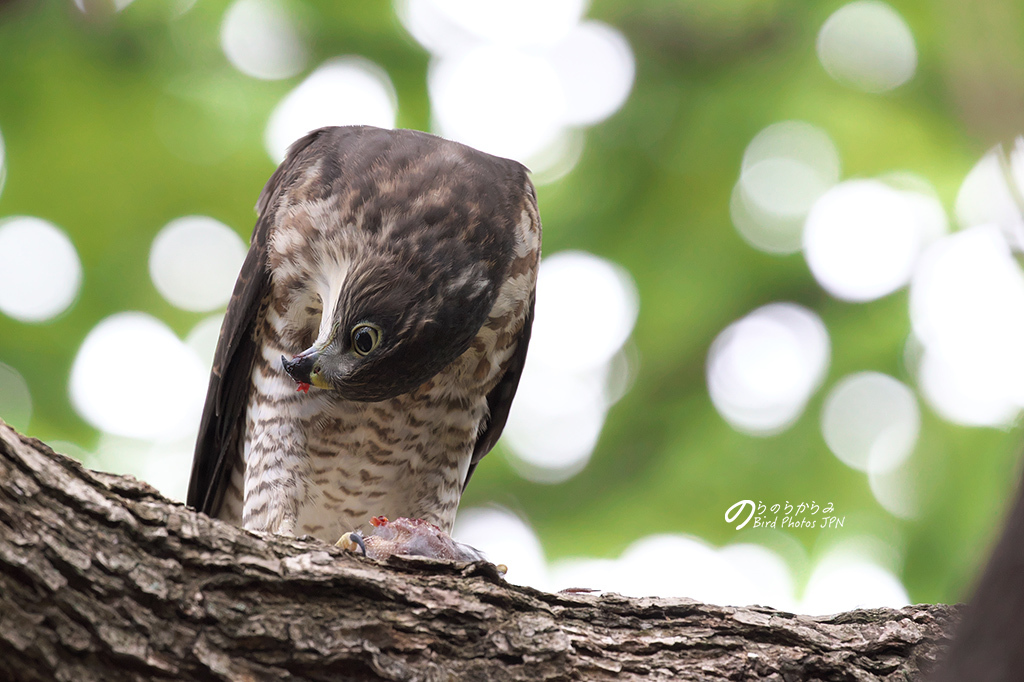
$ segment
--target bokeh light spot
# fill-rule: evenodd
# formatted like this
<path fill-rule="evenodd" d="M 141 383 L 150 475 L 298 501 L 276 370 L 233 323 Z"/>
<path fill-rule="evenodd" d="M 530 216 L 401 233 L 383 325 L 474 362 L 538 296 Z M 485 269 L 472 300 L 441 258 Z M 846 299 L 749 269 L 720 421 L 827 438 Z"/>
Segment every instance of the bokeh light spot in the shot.
<path fill-rule="evenodd" d="M 27 431 L 33 411 L 32 399 L 28 384 L 19 372 L 4 363 L 0 363 L 0 418 L 13 428 L 23 433 Z"/>
<path fill-rule="evenodd" d="M 480 41 L 480 37 L 458 22 L 458 17 L 451 17 L 439 7 L 435 0 L 395 0 L 394 4 L 397 17 L 405 29 L 413 38 L 434 55 L 444 55 L 457 54 L 470 48 Z"/>
<path fill-rule="evenodd" d="M 82 267 L 74 245 L 64 232 L 50 222 L 34 217 L 11 217 L 0 222 L 0 312 L 22 322 L 35 323 L 51 319 L 63 312 L 73 303 L 80 289 L 82 278 Z"/>
<path fill-rule="evenodd" d="M 176 306 L 186 310 L 200 312 L 212 310 L 226 304 L 230 297 L 234 283 L 247 251 L 245 243 L 233 230 L 216 220 L 205 216 L 186 216 L 170 221 L 154 239 L 149 256 L 149 271 L 154 284 L 163 297 Z"/>
<path fill-rule="evenodd" d="M 690 597 L 704 602 L 722 604 L 737 601 L 740 605 L 753 602 L 755 597 L 743 577 L 734 566 L 703 540 L 687 536 L 666 534 L 647 536 L 632 543 L 618 560 L 633 570 L 626 573 L 633 576 L 643 575 L 643 579 L 635 582 L 630 591 L 633 596 L 663 596 Z"/>
<path fill-rule="evenodd" d="M 228 60 L 241 72 L 253 77 L 268 80 L 285 78 L 296 75 L 304 68 L 308 55 L 288 5 L 280 0 L 236 0 L 225 13 L 221 29 L 221 46 Z"/>
<path fill-rule="evenodd" d="M 682 535 L 663 534 L 644 537 L 634 541 L 617 560 L 575 558 L 555 562 L 550 569 L 550 589 L 580 586 L 636 597 L 687 597 L 708 603 L 737 605 L 760 604 L 783 608 L 791 607 L 794 603 L 792 574 L 788 566 L 780 556 L 766 547 L 741 544 L 717 550 L 700 539 Z"/>
<path fill-rule="evenodd" d="M 624 104 L 632 88 L 635 72 L 634 58 L 629 44 L 618 30 L 601 22 L 585 21 L 574 27 L 569 33 L 551 52 L 551 59 L 565 95 L 566 109 L 564 123 L 571 125 L 591 125 L 606 119 Z"/>
<path fill-rule="evenodd" d="M 539 187 L 557 181 L 571 172 L 581 158 L 584 148 L 585 136 L 581 130 L 575 129 L 567 129 L 548 146 L 533 156 L 530 162 L 531 179 L 535 186 Z"/>
<path fill-rule="evenodd" d="M 135 0 L 108 0 L 104 2 L 100 0 L 74 0 L 74 3 L 81 12 L 87 14 L 104 10 L 109 11 L 108 9 L 112 3 L 114 11 L 120 12 L 132 3 Z"/>
<path fill-rule="evenodd" d="M 851 180 L 836 185 L 815 202 L 806 221 L 803 246 L 808 265 L 820 285 L 837 298 L 859 302 L 872 300 L 893 292 L 909 281 L 920 253 L 926 245 L 946 230 L 944 214 L 934 197 L 897 189 L 877 180 Z"/>
<path fill-rule="evenodd" d="M 743 197 L 742 182 L 737 182 L 731 195 L 729 209 L 732 223 L 742 238 L 753 247 L 766 253 L 787 254 L 799 251 L 801 242 L 804 220 L 804 216 L 782 216 L 761 209 Z"/>
<path fill-rule="evenodd" d="M 558 75 L 550 62 L 542 56 L 504 45 L 480 45 L 465 53 L 440 59 L 431 63 L 428 78 L 428 85 L 436 127 L 442 135 L 495 155 L 526 162 L 554 143 L 561 133 L 567 105 L 565 93 Z M 530 73 L 530 97 L 508 97 L 508 84 L 519 81 L 523 73 Z"/>
<path fill-rule="evenodd" d="M 608 407 L 618 396 L 611 389 L 612 378 L 620 385 L 628 385 L 628 380 L 612 373 L 613 362 L 632 332 L 638 312 L 638 296 L 632 279 L 624 269 L 596 256 L 581 252 L 563 252 L 543 259 L 538 276 L 536 310 L 528 360 L 504 433 L 504 442 L 516 454 L 513 463 L 522 475 L 539 482 L 556 482 L 572 476 L 584 467 L 597 442 Z"/>
<path fill-rule="evenodd" d="M 876 501 L 887 511 L 898 518 L 906 520 L 916 519 L 920 512 L 920 491 L 919 476 L 909 465 L 909 461 L 893 469 L 885 471 L 868 471 L 869 486 Z"/>
<path fill-rule="evenodd" d="M 376 64 L 360 57 L 340 57 L 324 63 L 285 97 L 272 112 L 265 133 L 265 144 L 271 158 L 279 164 L 283 159 L 290 144 L 310 131 L 324 126 L 369 125 L 385 128 L 394 128 L 397 108 L 397 96 L 386 72 Z"/>
<path fill-rule="evenodd" d="M 728 327 L 716 338 L 709 351 L 707 365 L 707 385 L 713 403 L 721 416 L 736 429 L 752 435 L 770 435 L 786 429 L 799 417 L 811 395 L 820 386 L 829 364 L 830 348 L 828 332 L 819 317 L 811 311 L 792 303 L 774 303 L 758 309 Z"/>
<path fill-rule="evenodd" d="M 944 238 L 930 247 L 922 258 L 911 285 L 910 314 L 914 333 L 924 348 L 918 378 L 925 398 L 938 412 L 951 421 L 971 425 L 1003 425 L 1013 418 L 1024 402 L 1024 356 L 1019 352 L 1024 345 L 1024 274 L 1013 257 L 1003 231 L 991 224 L 969 228 Z"/>
<path fill-rule="evenodd" d="M 195 427 L 189 436 L 165 442 L 154 442 L 105 433 L 101 434 L 95 453 L 86 453 L 84 460 L 90 468 L 122 475 L 130 475 L 153 486 L 163 494 L 173 500 L 184 501 L 186 498 L 195 443 Z"/>
<path fill-rule="evenodd" d="M 1011 153 L 1008 157 L 1000 146 L 985 154 L 966 176 L 958 193 L 955 205 L 955 213 L 958 221 L 963 228 L 991 223 L 1000 226 L 1012 248 L 1018 251 L 1024 251 L 1024 206 L 1021 199 L 1024 195 L 1024 139 L 1018 138 Z"/>
<path fill-rule="evenodd" d="M 1 194 L 5 184 L 6 176 L 6 161 L 4 140 L 2 134 L 0 134 L 0 192 Z"/>
<path fill-rule="evenodd" d="M 216 314 L 208 317 L 199 322 L 188 334 L 185 339 L 186 345 L 194 351 L 207 368 L 211 369 L 224 318 L 224 314 Z"/>
<path fill-rule="evenodd" d="M 839 179 L 841 167 L 838 151 L 834 143 L 825 131 L 807 122 L 792 120 L 773 124 L 760 131 L 751 141 L 745 150 L 741 167 L 744 171 L 763 161 L 782 158 L 796 161 L 806 166 L 826 184 L 832 185 Z"/>
<path fill-rule="evenodd" d="M 488 560 L 495 563 L 504 563 L 509 567 L 508 582 L 520 585 L 529 585 L 544 589 L 546 585 L 546 566 L 544 552 L 534 530 L 524 521 L 510 512 L 501 509 L 471 508 L 459 511 L 452 533 L 452 537 L 483 552 Z"/>
<path fill-rule="evenodd" d="M 799 607 L 799 612 L 811 615 L 824 615 L 843 612 L 859 608 L 876 608 L 880 607 L 901 608 L 910 603 L 906 590 L 897 576 L 869 558 L 853 552 L 846 548 L 838 547 L 820 560 L 811 574 Z"/>
<path fill-rule="evenodd" d="M 750 202 L 773 213 L 784 216 L 806 214 L 817 197 L 821 196 L 829 186 L 817 172 L 806 164 L 790 158 L 772 158 L 755 163 L 745 169 L 741 181 L 741 186 Z"/>
<path fill-rule="evenodd" d="M 852 468 L 862 471 L 887 472 L 901 465 L 914 450 L 920 430 L 920 412 L 914 394 L 906 385 L 887 375 L 876 372 L 863 372 L 845 377 L 832 389 L 826 399 L 822 414 L 822 430 L 826 443 L 835 456 Z"/>
<path fill-rule="evenodd" d="M 564 251 L 543 259 L 538 275 L 536 311 L 530 350 L 531 361 L 549 365 L 557 365 L 570 370 L 584 370 L 604 365 L 620 349 L 632 332 L 639 310 L 638 294 L 632 278 L 625 269 L 602 258 L 580 251 Z"/>
<path fill-rule="evenodd" d="M 577 127 L 591 125 L 607 118 L 622 106 L 631 91 L 636 71 L 632 50 L 620 31 L 598 21 L 581 21 L 587 3 L 583 0 L 529 0 L 525 3 L 501 1 L 480 3 L 464 0 L 397 0 L 396 12 L 409 33 L 434 55 L 427 77 L 435 132 L 494 155 L 520 160 L 531 168 L 539 185 L 563 177 L 579 160 L 582 138 L 573 134 Z M 521 82 L 523 72 L 530 74 L 529 96 L 509 96 L 508 84 Z"/>
<path fill-rule="evenodd" d="M 549 591 L 581 587 L 635 597 L 686 597 L 709 603 L 736 606 L 758 604 L 800 613 L 821 614 L 839 612 L 859 607 L 904 606 L 910 601 L 900 580 L 867 549 L 879 544 L 872 538 L 859 538 L 834 548 L 817 563 L 800 602 L 795 598 L 795 581 L 791 567 L 779 553 L 762 545 L 739 543 L 716 549 L 697 537 L 674 534 L 649 535 L 634 541 L 617 560 L 579 557 L 563 559 L 548 564 L 535 532 L 523 520 L 504 510 L 477 508 L 460 512 L 452 536 L 483 551 L 489 560 L 508 564 L 510 582 Z"/>
<path fill-rule="evenodd" d="M 88 333 L 75 358 L 70 376 L 70 397 L 75 410 L 89 423 L 100 430 L 133 438 L 165 441 L 183 437 L 195 429 L 202 411 L 208 376 L 198 356 L 173 334 L 164 323 L 144 313 L 126 312 L 113 315 L 103 320 Z"/>
<path fill-rule="evenodd" d="M 598 441 L 608 406 L 605 389 L 606 373 L 602 371 L 562 372 L 527 362 L 502 439 L 514 454 L 513 465 L 520 475 L 535 482 L 556 483 L 568 479 L 583 469 Z"/>
<path fill-rule="evenodd" d="M 586 0 L 494 0 L 486 2 L 475 0 L 432 0 L 436 7 L 454 22 L 482 39 L 490 42 L 540 46 L 555 44 L 579 22 L 587 5 Z"/>
<path fill-rule="evenodd" d="M 160 442 L 152 444 L 140 459 L 143 468 L 140 477 L 155 487 L 164 495 L 173 500 L 184 502 L 187 497 L 192 462 L 195 448 L 196 434 L 190 433 L 189 436 L 169 442 Z"/>
<path fill-rule="evenodd" d="M 926 351 L 921 358 L 917 379 L 923 396 L 931 407 L 946 420 L 967 426 L 1009 427 L 1021 408 L 1007 393 L 1005 383 L 987 371 L 977 373 L 971 365 L 978 363 L 978 358 L 961 357 L 950 362 L 941 356 L 938 352 Z"/>
<path fill-rule="evenodd" d="M 822 26 L 817 39 L 817 54 L 827 73 L 840 82 L 871 93 L 878 93 L 890 90 L 908 81 L 914 74 L 917 64 L 917 51 L 911 30 L 901 16 L 889 5 L 878 0 L 858 0 L 844 6 L 831 15 Z"/>
<path fill-rule="evenodd" d="M 730 208 L 732 220 L 739 233 L 754 247 L 770 253 L 790 253 L 799 250 L 804 220 L 813 203 L 838 180 L 840 169 L 838 151 L 829 136 L 819 128 L 801 121 L 784 121 L 767 127 L 752 140 L 744 154 L 740 178 L 733 192 Z"/>
<path fill-rule="evenodd" d="M 777 552 L 762 545 L 749 543 L 739 543 L 722 547 L 718 551 L 719 555 L 728 561 L 746 580 L 753 589 L 753 593 L 750 603 L 766 605 L 782 610 L 793 611 L 795 607 L 795 581 L 789 565 Z M 736 603 L 735 599 L 726 594 L 725 603 Z"/>

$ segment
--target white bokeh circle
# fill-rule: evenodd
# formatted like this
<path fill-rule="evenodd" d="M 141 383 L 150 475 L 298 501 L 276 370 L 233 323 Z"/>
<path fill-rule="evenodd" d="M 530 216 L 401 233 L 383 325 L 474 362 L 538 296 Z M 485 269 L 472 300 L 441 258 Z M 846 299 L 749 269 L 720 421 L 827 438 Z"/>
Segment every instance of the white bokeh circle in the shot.
<path fill-rule="evenodd" d="M 33 410 L 33 403 L 28 383 L 20 373 L 12 367 L 0 362 L 0 418 L 14 429 L 24 433 L 28 429 Z"/>
<path fill-rule="evenodd" d="M 622 107 L 632 89 L 636 68 L 631 46 L 619 30 L 601 22 L 583 19 L 586 0 L 542 0 L 479 2 L 468 0 L 396 0 L 396 14 L 409 33 L 433 55 L 427 76 L 434 132 L 492 154 L 521 161 L 532 169 L 536 185 L 547 184 L 565 175 L 579 159 L 583 140 L 578 129 L 600 122 Z M 513 86 L 523 80 L 523 74 L 529 74 L 528 95 Z"/>
<path fill-rule="evenodd" d="M 2 192 L 6 178 L 6 164 L 4 140 L 2 134 L 0 134 L 0 192 Z"/>
<path fill-rule="evenodd" d="M 768 126 L 752 139 L 744 153 L 740 177 L 734 189 L 730 204 L 731 218 L 740 235 L 755 248 L 771 253 L 792 253 L 800 249 L 804 220 L 813 203 L 838 180 L 840 171 L 839 155 L 834 143 L 822 129 L 802 121 L 784 121 Z"/>
<path fill-rule="evenodd" d="M 450 21 L 485 42 L 524 45 L 539 47 L 552 45 L 561 40 L 580 20 L 587 6 L 587 0 L 495 0 L 484 2 L 477 0 L 430 0 L 429 4 Z"/>
<path fill-rule="evenodd" d="M 556 483 L 571 477 L 585 466 L 598 441 L 609 406 L 621 396 L 622 386 L 628 385 L 628 363 L 618 362 L 638 316 L 638 294 L 630 274 L 614 263 L 585 252 L 560 252 L 542 260 L 538 276 L 536 309 L 528 359 L 502 439 L 514 455 L 511 463 L 521 475 L 535 482 Z"/>
<path fill-rule="evenodd" d="M 722 417 L 736 429 L 752 435 L 771 435 L 786 429 L 802 414 L 807 402 L 824 378 L 830 360 L 830 346 L 828 333 L 822 321 L 814 312 L 792 303 L 774 303 L 758 309 L 723 330 L 714 341 L 708 353 L 707 368 L 707 385 L 712 402 Z"/>
<path fill-rule="evenodd" d="M 154 240 L 149 254 L 149 271 L 154 284 L 163 297 L 176 306 L 189 311 L 202 312 L 213 310 L 226 304 L 230 297 L 234 283 L 247 252 L 246 244 L 233 230 L 213 218 L 202 216 L 186 216 L 170 221 L 158 234 Z"/>
<path fill-rule="evenodd" d="M 1019 351 L 1024 345 L 1024 274 L 1013 256 L 1004 231 L 993 223 L 966 229 L 939 240 L 925 252 L 915 273 L 911 287 L 910 314 L 914 334 L 925 350 L 917 374 L 925 398 L 945 418 L 961 424 L 999 426 L 1008 424 L 1024 404 L 1024 357 Z"/>
<path fill-rule="evenodd" d="M 870 93 L 885 92 L 903 84 L 914 75 L 917 65 L 917 51 L 912 32 L 901 16 L 889 5 L 879 0 L 857 0 L 844 6 L 831 15 L 822 26 L 817 39 L 817 54 L 827 73 L 838 81 Z"/>
<path fill-rule="evenodd" d="M 889 294 L 908 283 L 923 247 L 946 230 L 944 214 L 936 199 L 916 192 L 900 190 L 878 180 L 849 180 L 836 185 L 816 201 L 807 218 L 803 238 L 804 254 L 813 275 L 825 290 L 840 299 L 857 302 L 872 300 Z"/>
<path fill-rule="evenodd" d="M 1018 138 L 1011 152 L 1007 155 L 1001 146 L 988 151 L 969 172 L 962 183 L 956 199 L 955 212 L 958 221 L 963 228 L 989 224 L 997 225 L 1002 229 L 1011 247 L 1017 251 L 1024 251 L 1024 214 L 1019 197 L 1024 196 L 1024 138 Z"/>
<path fill-rule="evenodd" d="M 538 275 L 535 317 L 530 349 L 531 362 L 573 370 L 584 370 L 607 364 L 628 338 L 638 317 L 639 301 L 636 285 L 627 270 L 609 261 L 583 251 L 563 251 L 543 259 Z"/>
<path fill-rule="evenodd" d="M 137 312 L 124 312 L 107 317 L 89 332 L 78 351 L 72 366 L 69 389 L 72 405 L 85 420 L 101 431 L 132 438 L 167 441 L 182 437 L 193 432 L 202 412 L 208 375 L 198 355 L 185 345 L 164 323 L 149 315 Z"/>
<path fill-rule="evenodd" d="M 563 89 L 566 103 L 564 123 L 576 126 L 592 125 L 605 119 L 621 108 L 630 93 L 635 75 L 635 65 L 631 48 L 622 34 L 611 26 L 597 21 L 584 21 L 576 26 L 551 51 L 550 58 Z"/>
<path fill-rule="evenodd" d="M 910 603 L 909 597 L 900 579 L 887 568 L 882 566 L 872 558 L 841 546 L 832 550 L 817 563 L 808 580 L 797 612 L 813 615 L 824 615 L 844 612 L 860 608 L 877 608 L 881 607 L 902 608 Z"/>
<path fill-rule="evenodd" d="M 394 128 L 397 109 L 397 96 L 386 71 L 374 63 L 361 57 L 350 56 L 332 59 L 320 66 L 282 100 L 272 112 L 265 133 L 265 146 L 271 158 L 279 164 L 284 158 L 288 147 L 295 141 L 310 131 L 324 126 L 369 125 L 384 128 Z"/>
<path fill-rule="evenodd" d="M 544 552 L 534 531 L 525 521 L 508 511 L 490 508 L 472 508 L 459 511 L 452 533 L 452 537 L 481 551 L 490 562 L 505 563 L 509 566 L 508 581 L 514 584 L 536 586 L 542 589 L 546 582 L 546 566 Z"/>
<path fill-rule="evenodd" d="M 525 162 L 554 143 L 562 132 L 567 108 L 566 96 L 558 75 L 550 61 L 543 56 L 501 44 L 485 44 L 474 47 L 466 53 L 444 57 L 431 63 L 427 79 L 435 125 L 440 134 L 488 153 Z M 508 84 L 521 78 L 523 73 L 530 73 L 530 96 L 509 96 Z"/>
<path fill-rule="evenodd" d="M 878 372 L 862 372 L 842 378 L 828 394 L 822 412 L 822 430 L 826 443 L 835 456 L 849 466 L 860 471 L 887 472 L 901 465 L 911 454 L 917 442 L 921 424 L 920 412 L 913 392 L 906 385 L 892 377 Z"/>
<path fill-rule="evenodd" d="M 0 312 L 22 322 L 35 323 L 50 320 L 68 309 L 77 297 L 82 281 L 82 268 L 76 249 L 66 234 L 52 223 L 36 217 L 21 216 L 0 220 Z"/>
<path fill-rule="evenodd" d="M 241 72 L 253 77 L 268 80 L 288 78 L 297 74 L 304 68 L 308 56 L 308 52 L 300 36 L 288 4 L 280 0 L 235 0 L 225 13 L 221 27 L 221 47 L 231 64 Z"/>

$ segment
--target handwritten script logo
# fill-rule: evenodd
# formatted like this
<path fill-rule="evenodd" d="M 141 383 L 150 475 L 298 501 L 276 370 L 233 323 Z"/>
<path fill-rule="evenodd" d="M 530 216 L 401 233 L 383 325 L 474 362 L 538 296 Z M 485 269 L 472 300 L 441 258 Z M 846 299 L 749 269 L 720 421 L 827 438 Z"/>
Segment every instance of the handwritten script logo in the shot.
<path fill-rule="evenodd" d="M 725 511 L 725 521 L 730 524 L 737 522 L 742 519 L 735 528 L 740 531 L 753 520 L 753 528 L 803 528 L 807 529 L 814 528 L 826 529 L 841 528 L 845 525 L 845 517 L 833 515 L 834 507 L 832 501 L 821 507 L 815 501 L 792 503 L 787 500 L 784 504 L 775 503 L 770 506 L 761 501 L 756 502 L 749 500 L 739 500 Z M 822 516 L 817 516 L 820 510 Z"/>
<path fill-rule="evenodd" d="M 730 524 L 737 520 L 742 513 L 745 507 L 749 504 L 749 513 L 744 521 L 735 528 L 739 530 L 746 526 L 753 517 L 756 507 L 755 503 L 751 500 L 741 500 L 727 509 L 725 513 L 725 521 Z"/>

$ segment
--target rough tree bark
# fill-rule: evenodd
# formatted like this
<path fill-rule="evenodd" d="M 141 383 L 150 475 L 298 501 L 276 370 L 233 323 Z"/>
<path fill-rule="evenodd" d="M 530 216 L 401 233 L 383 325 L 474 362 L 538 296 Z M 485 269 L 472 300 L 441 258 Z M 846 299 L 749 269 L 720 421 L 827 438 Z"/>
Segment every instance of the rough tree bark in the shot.
<path fill-rule="evenodd" d="M 131 478 L 92 472 L 0 423 L 0 679 L 96 681 L 139 680 L 678 680 L 914 680 L 935 658 L 955 618 L 955 608 L 943 605 L 856 611 L 828 617 L 807 617 L 760 607 L 735 608 L 707 605 L 683 599 L 629 599 L 613 594 L 549 594 L 505 583 L 490 564 L 452 564 L 396 557 L 384 566 L 318 542 L 246 532 L 164 499 L 152 488 Z"/>

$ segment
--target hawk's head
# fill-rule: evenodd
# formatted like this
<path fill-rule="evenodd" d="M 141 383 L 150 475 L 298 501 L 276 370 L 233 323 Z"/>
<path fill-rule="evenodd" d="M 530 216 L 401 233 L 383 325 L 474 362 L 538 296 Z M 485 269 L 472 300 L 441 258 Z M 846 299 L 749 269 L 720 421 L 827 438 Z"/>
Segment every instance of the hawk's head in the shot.
<path fill-rule="evenodd" d="M 536 202 L 524 166 L 425 133 L 358 128 L 338 128 L 292 149 L 287 177 L 279 178 L 277 195 L 261 200 L 261 208 L 274 211 L 268 261 L 274 286 L 285 303 L 275 309 L 286 320 L 292 339 L 282 339 L 298 353 L 283 360 L 284 369 L 295 381 L 333 390 L 348 400 L 379 401 L 405 393 L 427 381 L 468 349 L 492 309 L 516 247 L 516 224 L 535 215 L 526 202 Z"/>

